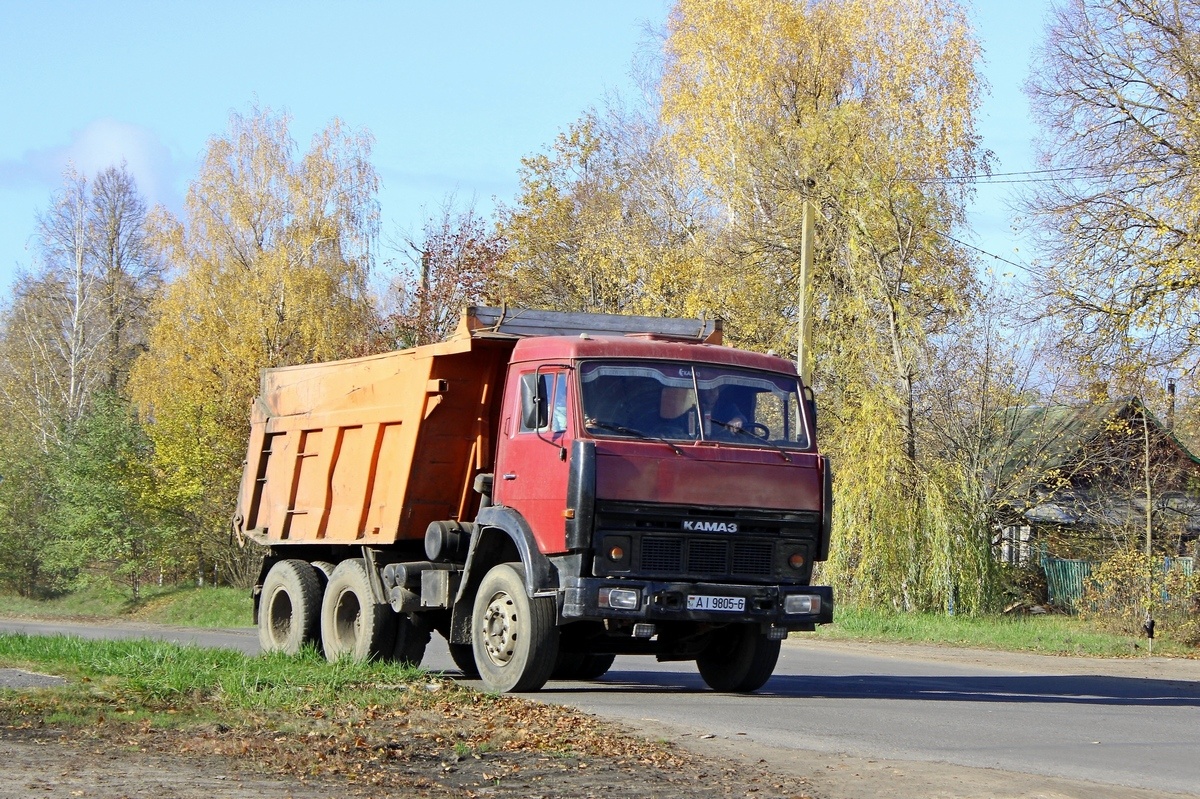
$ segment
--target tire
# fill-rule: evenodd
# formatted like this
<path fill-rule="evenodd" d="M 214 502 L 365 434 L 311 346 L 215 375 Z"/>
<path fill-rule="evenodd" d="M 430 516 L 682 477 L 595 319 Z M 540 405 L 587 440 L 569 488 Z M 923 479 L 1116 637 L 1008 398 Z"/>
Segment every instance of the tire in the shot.
<path fill-rule="evenodd" d="M 615 660 L 615 654 L 607 653 L 596 654 L 578 653 L 565 653 L 560 651 L 550 679 L 557 680 L 589 681 L 597 679 L 607 672 Z"/>
<path fill-rule="evenodd" d="M 316 570 L 318 579 L 323 591 L 336 565 L 327 561 L 313 561 L 311 565 Z"/>
<path fill-rule="evenodd" d="M 280 652 L 295 656 L 305 644 L 318 644 L 321 601 L 321 585 L 315 569 L 305 560 L 287 559 L 275 563 L 269 570 L 261 591 L 258 618 L 259 645 L 263 653 Z"/>
<path fill-rule="evenodd" d="M 573 652 L 564 652 L 560 648 L 550 680 L 575 680 L 587 656 L 583 653 Z"/>
<path fill-rule="evenodd" d="M 365 560 L 351 559 L 339 563 L 330 576 L 321 606 L 321 633 L 326 659 L 332 662 L 344 657 L 357 661 L 389 659 L 394 655 L 397 631 L 395 614 L 389 605 L 374 603 Z"/>
<path fill-rule="evenodd" d="M 583 662 L 575 672 L 575 680 L 588 681 L 597 679 L 604 675 L 614 663 L 616 655 L 610 653 L 606 654 L 590 654 L 585 657 Z"/>
<path fill-rule="evenodd" d="M 480 674 L 475 658 L 472 644 L 460 644 L 448 643 L 449 652 L 452 659 L 461 672 L 464 679 L 478 679 Z"/>
<path fill-rule="evenodd" d="M 406 614 L 394 614 L 395 623 L 394 646 L 388 660 L 406 666 L 419 666 L 431 637 L 429 630 L 414 623 Z"/>
<path fill-rule="evenodd" d="M 552 597 L 529 598 L 522 575 L 513 564 L 501 564 L 494 567 L 484 576 L 475 599 L 472 616 L 472 646 L 480 677 L 488 690 L 500 693 L 536 691 L 546 683 L 556 663 L 558 647 L 558 634 L 555 603 Z"/>
<path fill-rule="evenodd" d="M 769 640 L 758 630 L 757 625 L 733 625 L 715 632 L 711 643 L 697 659 L 698 670 L 707 685 L 715 691 L 743 693 L 752 692 L 762 687 L 772 674 L 778 659 L 781 641 Z"/>

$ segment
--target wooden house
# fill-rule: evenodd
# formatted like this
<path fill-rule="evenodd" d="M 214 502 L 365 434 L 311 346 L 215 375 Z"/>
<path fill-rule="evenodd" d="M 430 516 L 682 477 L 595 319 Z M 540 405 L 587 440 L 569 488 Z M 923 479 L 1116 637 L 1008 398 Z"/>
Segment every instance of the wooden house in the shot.
<path fill-rule="evenodd" d="M 1011 408 L 999 413 L 990 453 L 988 485 L 1000 559 L 1021 566 L 1042 553 L 1061 558 L 1101 558 L 1117 549 L 1144 545 L 1148 524 L 1154 550 L 1167 555 L 1193 555 L 1200 532 L 1200 460 L 1135 397 L 1075 407 L 1053 406 Z"/>

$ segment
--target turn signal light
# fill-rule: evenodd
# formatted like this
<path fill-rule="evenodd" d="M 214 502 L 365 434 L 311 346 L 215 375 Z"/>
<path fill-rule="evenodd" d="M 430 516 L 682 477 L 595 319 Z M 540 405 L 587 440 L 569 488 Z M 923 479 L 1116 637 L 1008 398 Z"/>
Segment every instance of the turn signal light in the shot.
<path fill-rule="evenodd" d="M 633 547 L 631 537 L 626 535 L 608 535 L 600 542 L 596 549 L 596 565 L 611 571 L 628 571 L 631 566 L 631 558 Z"/>
<path fill-rule="evenodd" d="M 788 562 L 790 567 L 797 570 L 801 569 L 806 564 L 806 558 L 804 554 L 799 552 L 795 552 L 789 557 Z"/>

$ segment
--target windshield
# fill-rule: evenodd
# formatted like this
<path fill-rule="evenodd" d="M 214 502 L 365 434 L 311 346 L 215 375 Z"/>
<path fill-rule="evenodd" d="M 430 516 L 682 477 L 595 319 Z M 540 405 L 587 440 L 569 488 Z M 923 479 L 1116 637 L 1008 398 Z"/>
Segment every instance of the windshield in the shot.
<path fill-rule="evenodd" d="M 752 445 L 765 442 L 777 446 L 805 449 L 809 444 L 796 377 L 776 373 L 673 362 L 629 361 L 588 361 L 580 367 L 581 393 L 585 425 L 591 435 L 660 438 L 673 441 L 716 441 Z"/>

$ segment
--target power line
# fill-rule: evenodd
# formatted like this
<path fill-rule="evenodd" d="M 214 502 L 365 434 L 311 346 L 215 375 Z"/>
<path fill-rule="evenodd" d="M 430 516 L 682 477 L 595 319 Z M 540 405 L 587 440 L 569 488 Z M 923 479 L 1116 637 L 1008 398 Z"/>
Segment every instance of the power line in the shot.
<path fill-rule="evenodd" d="M 1009 259 L 960 240 L 955 237 L 948 234 L 935 231 L 948 241 L 1009 265 L 1028 273 L 1032 273 L 1033 269 L 1028 265 L 1016 262 Z"/>
<path fill-rule="evenodd" d="M 1078 177 L 1086 179 L 1106 177 L 1115 175 L 1128 176 L 1150 175 L 1153 171 L 1130 169 L 1128 167 L 1150 164 L 1164 166 L 1162 158 L 1149 158 L 1127 161 L 1122 170 L 1109 170 L 1096 166 L 1073 166 L 1009 172 L 982 173 L 921 178 L 911 178 L 914 183 L 935 183 L 972 182 L 988 185 L 1052 182 L 1055 178 L 1049 176 L 1073 173 Z M 996 180 L 996 178 L 1011 178 L 1011 180 Z"/>

